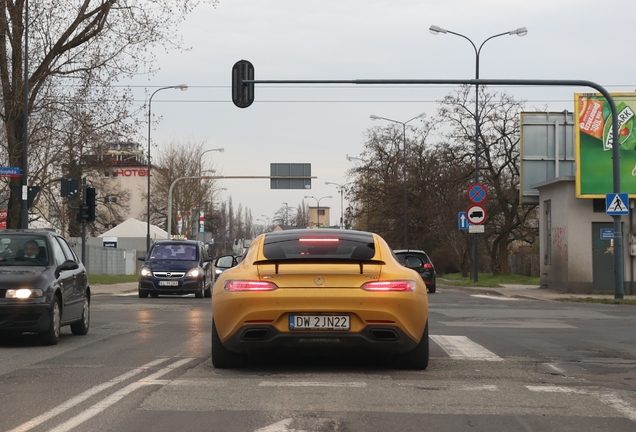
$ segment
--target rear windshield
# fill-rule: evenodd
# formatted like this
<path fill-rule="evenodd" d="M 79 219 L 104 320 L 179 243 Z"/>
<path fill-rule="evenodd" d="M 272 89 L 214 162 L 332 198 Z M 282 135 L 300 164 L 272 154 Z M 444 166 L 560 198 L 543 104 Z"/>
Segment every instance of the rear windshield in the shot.
<path fill-rule="evenodd" d="M 168 244 L 164 245 L 160 244 L 154 246 L 151 251 L 150 258 L 152 260 L 188 260 L 192 261 L 197 260 L 197 249 L 195 245 L 183 244 Z"/>
<path fill-rule="evenodd" d="M 375 254 L 375 247 L 372 234 L 362 232 L 342 230 L 330 230 L 326 232 L 315 230 L 295 230 L 291 231 L 283 231 L 267 234 L 264 241 L 263 253 L 268 260 L 299 259 L 342 259 L 371 260 Z"/>

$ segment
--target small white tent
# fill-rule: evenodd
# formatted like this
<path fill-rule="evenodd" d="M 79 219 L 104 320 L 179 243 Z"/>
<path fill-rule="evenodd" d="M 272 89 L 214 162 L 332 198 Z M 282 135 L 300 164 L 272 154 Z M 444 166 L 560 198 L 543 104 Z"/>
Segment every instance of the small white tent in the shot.
<path fill-rule="evenodd" d="M 147 238 L 147 223 L 138 220 L 134 218 L 130 218 L 113 228 L 100 235 L 99 237 L 107 237 L 138 238 L 140 237 Z M 166 231 L 152 224 L 150 226 L 150 233 L 151 241 L 166 239 L 168 235 Z"/>

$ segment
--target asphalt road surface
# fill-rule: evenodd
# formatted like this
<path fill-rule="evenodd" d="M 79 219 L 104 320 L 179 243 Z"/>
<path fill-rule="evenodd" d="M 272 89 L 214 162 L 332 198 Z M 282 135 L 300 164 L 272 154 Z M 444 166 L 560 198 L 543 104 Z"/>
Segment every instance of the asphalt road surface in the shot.
<path fill-rule="evenodd" d="M 369 431 L 595 431 L 636 431 L 636 307 L 627 305 L 602 305 L 514 299 L 500 296 L 476 296 L 443 288 L 430 297 L 431 360 L 427 371 L 394 371 L 385 358 L 365 353 L 277 353 L 252 359 L 247 370 L 215 370 L 210 361 L 211 316 L 210 299 L 196 299 L 192 296 L 139 299 L 135 296 L 94 296 L 90 332 L 85 336 L 73 336 L 66 326 L 58 346 L 40 346 L 34 336 L 0 341 L 0 431 L 256 431 L 260 432 Z"/>

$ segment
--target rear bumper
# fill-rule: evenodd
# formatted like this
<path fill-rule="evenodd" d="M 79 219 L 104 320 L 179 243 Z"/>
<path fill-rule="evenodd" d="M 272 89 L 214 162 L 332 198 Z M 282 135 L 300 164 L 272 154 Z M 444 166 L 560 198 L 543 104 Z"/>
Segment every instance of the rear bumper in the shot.
<path fill-rule="evenodd" d="M 45 332 L 49 327 L 50 323 L 51 305 L 47 304 L 18 304 L 10 305 L 2 304 L 0 307 L 0 332 Z"/>
<path fill-rule="evenodd" d="M 222 344 L 231 351 L 244 353 L 284 348 L 303 349 L 303 348 L 312 349 L 320 348 L 327 349 L 361 349 L 392 353 L 406 352 L 415 348 L 418 342 L 408 337 L 399 327 L 391 326 L 369 326 L 358 332 L 344 332 L 304 331 L 282 332 L 272 326 L 266 325 L 244 326 Z"/>

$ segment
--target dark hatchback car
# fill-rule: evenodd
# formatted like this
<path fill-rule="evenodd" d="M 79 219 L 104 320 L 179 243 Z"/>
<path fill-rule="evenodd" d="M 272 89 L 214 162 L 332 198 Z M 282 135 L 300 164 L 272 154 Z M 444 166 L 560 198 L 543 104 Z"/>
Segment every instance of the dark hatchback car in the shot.
<path fill-rule="evenodd" d="M 53 232 L 32 230 L 0 230 L 0 335 L 30 333 L 37 333 L 44 344 L 53 345 L 59 342 L 61 326 L 70 325 L 72 333 L 76 335 L 84 335 L 88 332 L 90 320 L 90 290 L 86 271 L 83 265 L 64 239 Z"/>
<path fill-rule="evenodd" d="M 418 272 L 424 281 L 427 287 L 427 291 L 430 293 L 436 293 L 436 271 L 428 255 L 423 250 L 394 250 L 397 259 L 401 264 Z"/>
<path fill-rule="evenodd" d="M 137 258 L 145 262 L 140 272 L 139 278 L 138 293 L 140 298 L 145 298 L 149 296 L 156 297 L 163 295 L 179 295 L 194 294 L 196 298 L 211 297 L 211 289 L 213 282 L 212 258 L 208 254 L 207 249 L 202 242 L 191 240 L 166 240 L 156 242 L 151 248 L 148 256 Z"/>

